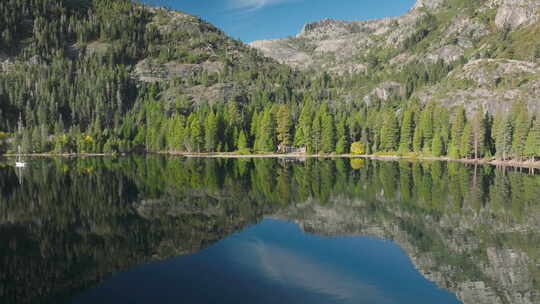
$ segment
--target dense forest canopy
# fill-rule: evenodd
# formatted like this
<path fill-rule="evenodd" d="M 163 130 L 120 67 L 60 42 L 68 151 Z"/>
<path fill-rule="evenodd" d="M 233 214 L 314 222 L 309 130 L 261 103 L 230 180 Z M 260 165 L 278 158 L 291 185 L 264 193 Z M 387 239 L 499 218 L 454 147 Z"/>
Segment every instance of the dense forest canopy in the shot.
<path fill-rule="evenodd" d="M 432 64 L 409 64 L 394 72 L 377 69 L 392 50 L 371 51 L 372 73 L 333 75 L 320 70 L 315 73 L 301 72 L 262 56 L 255 50 L 227 36 L 220 30 L 194 16 L 161 8 L 151 7 L 125 0 L 9 0 L 0 2 L 0 62 L 0 132 L 1 150 L 14 151 L 18 145 L 26 152 L 118 152 L 143 151 L 228 152 L 276 152 L 280 146 L 305 147 L 308 153 L 349 153 L 352 142 L 362 143 L 366 153 L 417 154 L 437 156 L 448 155 L 457 158 L 478 158 L 495 156 L 504 159 L 533 159 L 540 156 L 540 121 L 538 113 L 530 112 L 526 103 L 516 102 L 509 112 L 489 113 L 480 107 L 473 112 L 457 107 L 450 108 L 436 102 L 422 103 L 412 95 L 419 88 L 435 84 L 468 58 L 450 64 L 440 60 Z M 384 79 L 404 83 L 403 91 L 388 100 L 365 101 L 361 96 Z M 429 15 L 419 22 L 420 31 L 405 42 L 402 48 L 411 49 L 422 46 L 431 32 L 436 30 L 438 19 Z"/>

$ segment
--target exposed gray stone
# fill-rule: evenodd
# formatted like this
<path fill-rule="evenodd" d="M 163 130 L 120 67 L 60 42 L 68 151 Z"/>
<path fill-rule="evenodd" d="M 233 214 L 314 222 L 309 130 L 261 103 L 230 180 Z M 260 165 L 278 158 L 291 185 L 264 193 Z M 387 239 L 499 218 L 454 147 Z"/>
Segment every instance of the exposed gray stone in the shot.
<path fill-rule="evenodd" d="M 529 25 L 536 21 L 538 17 L 537 10 L 540 5 L 540 0 L 493 0 L 491 5 L 498 6 L 497 14 L 495 20 L 497 27 L 502 28 L 506 27 L 515 28 L 522 25 Z"/>
<path fill-rule="evenodd" d="M 174 62 L 162 63 L 157 60 L 148 58 L 141 61 L 135 66 L 134 73 L 138 79 L 144 82 L 154 82 L 168 80 L 175 77 L 187 77 L 196 73 L 204 72 L 211 73 L 221 73 L 224 68 L 223 63 L 219 62 L 206 62 L 199 64 L 179 64 Z"/>
<path fill-rule="evenodd" d="M 423 8 L 432 10 L 435 9 L 439 8 L 443 3 L 444 5 L 444 0 L 417 0 L 414 6 L 413 5 L 413 9 L 418 9 Z"/>
<path fill-rule="evenodd" d="M 389 82 L 384 82 L 374 89 L 373 89 L 371 93 L 365 96 L 364 101 L 369 104 L 377 100 L 386 101 L 391 98 L 396 97 L 404 97 L 406 93 L 405 88 L 401 83 L 395 82 L 387 81 Z"/>

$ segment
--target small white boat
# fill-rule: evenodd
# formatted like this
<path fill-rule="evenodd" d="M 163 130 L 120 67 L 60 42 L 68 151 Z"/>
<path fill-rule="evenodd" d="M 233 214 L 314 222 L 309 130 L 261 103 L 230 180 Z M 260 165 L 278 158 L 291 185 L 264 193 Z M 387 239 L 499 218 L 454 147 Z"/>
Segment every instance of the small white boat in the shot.
<path fill-rule="evenodd" d="M 23 161 L 21 157 L 20 146 L 18 148 L 18 152 L 16 162 L 16 167 L 21 168 L 26 166 L 26 162 Z"/>

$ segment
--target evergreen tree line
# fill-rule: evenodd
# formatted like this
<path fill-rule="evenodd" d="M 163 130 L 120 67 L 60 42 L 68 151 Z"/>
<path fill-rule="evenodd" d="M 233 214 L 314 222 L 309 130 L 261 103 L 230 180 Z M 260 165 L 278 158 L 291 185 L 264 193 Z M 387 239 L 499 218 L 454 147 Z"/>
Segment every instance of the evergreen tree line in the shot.
<path fill-rule="evenodd" d="M 501 111 L 492 116 L 480 107 L 468 115 L 462 105 L 452 109 L 433 103 L 421 105 L 416 102 L 408 102 L 398 108 L 382 106 L 358 106 L 346 112 L 337 107 L 333 108 L 326 103 L 315 103 L 308 97 L 299 104 L 281 104 L 269 103 L 259 108 L 240 107 L 233 102 L 214 107 L 206 106 L 187 115 L 175 114 L 168 118 L 156 114 L 163 112 L 155 103 L 153 121 L 147 122 L 148 141 L 153 141 L 146 146 L 150 150 L 176 150 L 194 152 L 230 152 L 234 151 L 275 152 L 280 145 L 308 148 L 307 152 L 312 154 L 349 153 L 352 142 L 362 142 L 367 153 L 410 154 L 437 156 L 448 156 L 453 158 L 476 159 L 495 157 L 502 160 L 522 160 L 540 157 L 540 115 L 530 113 L 526 104 L 516 102 L 506 114 Z"/>
<path fill-rule="evenodd" d="M 160 91 L 158 84 L 148 86 L 132 105 L 122 113 L 117 109 L 123 107 L 121 95 L 116 95 L 118 102 L 110 105 L 118 108 L 108 109 L 104 107 L 98 115 L 92 114 L 95 120 L 88 121 L 86 130 L 81 130 L 79 125 L 65 126 L 62 118 L 58 119 L 52 127 L 47 124 L 49 110 L 41 107 L 24 121 L 36 127 L 25 127 L 12 143 L 22 146 L 25 152 L 121 152 L 146 151 L 274 153 L 281 147 L 305 148 L 308 154 L 349 154 L 353 143 L 361 143 L 366 154 L 443 156 L 466 159 L 496 158 L 502 160 L 533 160 L 540 156 L 540 120 L 538 114 L 531 113 L 525 103 L 517 102 L 506 112 L 500 111 L 493 115 L 480 108 L 469 112 L 462 106 L 451 108 L 435 103 L 421 104 L 414 100 L 402 101 L 398 104 L 379 102 L 369 105 L 364 103 L 342 104 L 316 101 L 308 92 L 298 101 L 299 96 L 293 95 L 293 101 L 283 102 L 273 102 L 266 94 L 262 94 L 252 102 L 203 102 L 187 107 L 181 99 L 171 105 L 159 99 Z M 90 112 L 101 108 L 89 107 Z"/>

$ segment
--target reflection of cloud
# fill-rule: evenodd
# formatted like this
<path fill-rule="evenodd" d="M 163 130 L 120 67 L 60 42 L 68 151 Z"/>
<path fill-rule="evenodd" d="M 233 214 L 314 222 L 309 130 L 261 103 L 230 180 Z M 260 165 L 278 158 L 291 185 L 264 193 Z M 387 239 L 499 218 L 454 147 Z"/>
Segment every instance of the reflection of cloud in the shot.
<path fill-rule="evenodd" d="M 267 279 L 278 282 L 286 286 L 290 286 L 321 294 L 326 295 L 344 302 L 352 301 L 367 300 L 370 302 L 383 303 L 391 303 L 390 299 L 386 298 L 373 286 L 351 275 L 340 269 L 334 268 L 330 265 L 316 261 L 313 257 L 305 256 L 290 249 L 284 248 L 258 240 L 250 239 L 234 246 L 240 250 L 235 250 L 234 255 L 238 262 L 248 268 L 255 273 L 258 273 Z M 237 254 L 241 252 L 241 257 Z"/>
<path fill-rule="evenodd" d="M 260 9 L 266 6 L 274 5 L 289 2 L 295 2 L 300 0 L 229 0 L 230 2 L 230 8 L 237 10 L 253 11 L 256 10 Z"/>

